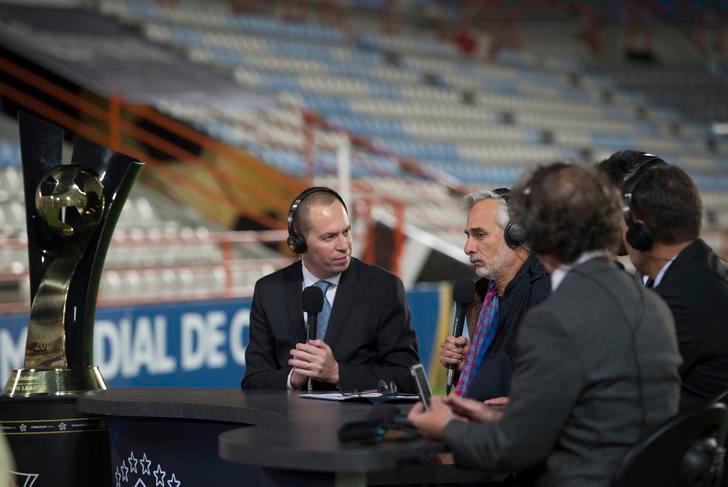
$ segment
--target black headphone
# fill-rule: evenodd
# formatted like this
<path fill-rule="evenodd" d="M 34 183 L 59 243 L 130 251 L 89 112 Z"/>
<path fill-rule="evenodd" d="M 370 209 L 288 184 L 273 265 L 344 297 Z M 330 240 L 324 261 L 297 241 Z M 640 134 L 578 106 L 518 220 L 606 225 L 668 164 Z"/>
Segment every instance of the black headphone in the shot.
<path fill-rule="evenodd" d="M 509 221 L 504 229 L 504 239 L 509 246 L 514 247 L 520 247 L 526 242 L 526 236 L 524 227 L 520 224 Z M 497 188 L 492 190 L 493 193 L 508 204 L 509 204 L 512 193 L 510 188 Z"/>
<path fill-rule="evenodd" d="M 314 186 L 306 189 L 296 197 L 290 207 L 287 220 L 288 230 L 287 247 L 293 252 L 297 254 L 303 254 L 307 249 L 307 245 L 304 236 L 294 229 L 294 224 L 297 210 L 304 200 L 311 195 L 317 192 L 321 192 L 328 193 L 336 197 L 348 213 L 347 207 L 342 197 L 335 191 L 327 187 L 319 186 Z"/>
<path fill-rule="evenodd" d="M 667 164 L 666 162 L 659 157 L 648 153 L 642 153 L 642 159 L 624 176 L 623 203 L 623 212 L 627 228 L 626 239 L 630 246 L 639 251 L 647 251 L 651 249 L 654 244 L 654 238 L 650 230 L 644 223 L 636 222 L 631 208 L 633 193 L 636 187 L 643 177 L 654 167 Z"/>

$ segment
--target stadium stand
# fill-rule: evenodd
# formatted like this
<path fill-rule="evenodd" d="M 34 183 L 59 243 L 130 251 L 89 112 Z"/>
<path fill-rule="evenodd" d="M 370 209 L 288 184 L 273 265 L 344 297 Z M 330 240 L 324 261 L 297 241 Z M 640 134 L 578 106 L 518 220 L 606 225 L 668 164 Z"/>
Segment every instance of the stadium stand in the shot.
<path fill-rule="evenodd" d="M 205 219 L 190 207 L 182 207 L 157 191 L 137 183 L 126 203 L 118 222 L 103 274 L 100 295 L 105 302 L 121 302 L 140 298 L 155 299 L 203 296 L 208 297 L 250 293 L 255 280 L 273 270 L 273 264 L 282 261 L 278 253 L 242 235 L 234 236 L 223 233 L 225 229 Z M 0 131 L 5 138 L 0 138 L 0 258 L 0 303 L 20 303 L 29 301 L 27 270 L 27 250 L 26 221 L 22 179 L 20 146 L 15 139 L 9 138 L 9 133 L 18 129 L 3 116 Z"/>
<path fill-rule="evenodd" d="M 389 227 L 400 226 L 409 246 L 418 245 L 463 263 L 461 194 L 483 186 L 511 186 L 525 169 L 562 158 L 590 164 L 619 149 L 634 148 L 654 152 L 686 169 L 699 185 L 705 202 L 706 238 L 715 240 L 728 224 L 728 173 L 726 169 L 728 146 L 713 139 L 707 127 L 689 118 L 694 113 L 708 114 L 708 103 L 719 117 L 724 103 L 707 102 L 704 111 L 694 105 L 679 112 L 661 105 L 661 99 L 672 95 L 658 87 L 648 96 L 632 89 L 660 72 L 608 68 L 612 51 L 606 50 L 600 65 L 586 62 L 593 56 L 588 44 L 572 42 L 583 27 L 581 18 L 565 10 L 537 11 L 536 18 L 518 24 L 521 50 L 492 49 L 493 56 L 470 55 L 420 18 L 402 22 L 393 33 L 372 28 L 383 8 L 376 2 L 342 1 L 343 25 L 286 19 L 279 1 L 256 6 L 244 14 L 233 14 L 229 2 L 104 0 L 99 10 L 108 18 L 132 29 L 157 48 L 138 49 L 140 39 L 102 47 L 118 58 L 170 59 L 173 51 L 216 78 L 208 92 L 174 97 L 159 85 L 150 85 L 147 103 L 168 116 L 244 152 L 299 181 L 314 177 L 317 184 L 337 185 L 338 159 L 342 151 L 351 153 L 353 211 L 362 218 L 356 230 L 364 236 L 369 219 Z M 106 286 L 120 296 L 130 283 L 144 291 L 165 288 L 176 278 L 183 290 L 218 289 L 227 282 L 218 240 L 207 234 L 220 228 L 193 223 L 178 223 L 176 217 L 153 214 L 160 203 L 147 193 L 129 204 L 130 221 L 149 220 L 153 225 L 120 227 L 119 238 L 131 244 L 109 258 Z M 247 288 L 261 274 L 274 268 L 278 254 L 253 245 L 270 264 L 234 274 L 236 287 Z M 182 239 L 190 235 L 206 244 L 206 252 L 191 247 L 170 253 L 162 246 L 134 244 L 138 240 Z M 43 33 L 45 45 L 55 40 L 83 57 L 82 36 Z M 18 21 L 0 20 L 5 30 L 29 42 L 39 33 Z M 225 103 L 232 98 L 230 87 L 219 82 L 219 75 L 236 83 L 239 92 L 260 98 L 264 103 Z M 162 263 L 174 267 L 186 263 L 210 266 L 214 272 L 197 272 L 191 267 L 152 275 L 148 268 Z M 6 220 L 17 217 L 17 201 L 1 209 Z M 601 32 L 603 45 L 618 35 L 607 27 Z M 136 268 L 123 276 L 110 267 L 117 264 Z M 660 31 L 667 45 L 676 44 L 674 33 Z M 403 276 L 408 285 L 420 277 L 417 269 Z M 672 91 L 681 90 L 678 76 L 666 81 Z M 12 189 L 17 173 L 6 171 L 3 176 Z M 710 83 L 703 73 L 693 78 L 704 88 Z M 609 8 L 599 15 L 616 17 L 625 13 Z M 359 251 L 372 257 L 372 242 Z M 446 11 L 451 23 L 462 12 Z M 175 72 L 168 72 L 169 86 L 175 86 Z M 686 50 L 669 50 L 668 58 Z M 694 96 L 682 89 L 686 101 Z"/>
<path fill-rule="evenodd" d="M 444 43 L 425 31 L 412 29 L 393 36 L 371 34 L 352 17 L 354 42 L 346 42 L 341 31 L 320 25 L 291 23 L 269 16 L 230 17 L 223 11 L 208 10 L 201 16 L 193 2 L 179 2 L 172 8 L 158 7 L 150 2 L 105 2 L 103 11 L 141 27 L 148 38 L 184 50 L 191 59 L 228 70 L 246 88 L 275 90 L 292 109 L 288 114 L 276 114 L 298 124 L 295 112 L 301 106 L 321 114 L 331 125 L 366 138 L 387 151 L 416 160 L 473 186 L 512 184 L 525 167 L 557 159 L 596 160 L 627 146 L 654 152 L 689 170 L 706 192 L 726 190 L 725 151 L 707 145 L 708 132 L 669 110 L 648 107 L 642 95 L 620 89 L 612 79 L 572 71 L 574 62 L 543 61 L 534 53 L 505 53 L 494 64 L 463 57 L 452 43 Z M 192 121 L 188 115 L 195 107 L 164 106 L 162 110 L 183 117 L 231 143 L 243 145 L 267 161 L 293 174 L 302 174 L 305 166 L 301 153 L 304 142 L 301 131 L 276 129 L 264 123 L 254 131 L 273 139 L 255 142 L 243 120 L 265 120 L 258 114 L 210 114 Z M 316 154 L 325 172 L 333 166 L 331 156 Z M 556 36 L 551 52 L 558 50 L 560 38 L 566 45 L 567 35 Z M 721 205 L 723 198 L 707 194 L 707 201 Z M 363 168 L 355 177 L 371 177 Z M 712 213 L 723 213 L 721 206 Z"/>

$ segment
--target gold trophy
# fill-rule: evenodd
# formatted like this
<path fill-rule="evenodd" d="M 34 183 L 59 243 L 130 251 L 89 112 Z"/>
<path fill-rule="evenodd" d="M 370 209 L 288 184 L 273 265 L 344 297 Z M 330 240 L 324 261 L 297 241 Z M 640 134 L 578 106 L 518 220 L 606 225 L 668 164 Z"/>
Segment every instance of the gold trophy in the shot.
<path fill-rule="evenodd" d="M 93 366 L 93 328 L 100 277 L 112 234 L 122 208 L 135 179 L 143 164 L 132 158 L 81 138 L 77 138 L 70 164 L 62 164 L 63 129 L 21 111 L 19 118 L 27 223 L 31 300 L 31 308 L 23 369 L 13 370 L 3 392 L 8 396 L 56 395 L 75 394 L 85 391 L 107 389 L 98 367 Z"/>

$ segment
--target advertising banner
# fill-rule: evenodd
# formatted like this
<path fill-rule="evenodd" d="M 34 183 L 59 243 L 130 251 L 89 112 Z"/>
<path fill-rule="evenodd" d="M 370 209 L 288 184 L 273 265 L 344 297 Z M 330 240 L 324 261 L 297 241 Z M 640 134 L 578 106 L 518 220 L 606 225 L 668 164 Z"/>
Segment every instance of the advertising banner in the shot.
<path fill-rule="evenodd" d="M 226 300 L 148 304 L 130 307 L 98 307 L 94 329 L 94 363 L 98 365 L 109 387 L 195 387 L 238 388 L 245 369 L 245 349 L 249 340 L 250 299 L 231 299 Z M 416 331 L 422 360 L 429 371 L 438 358 L 433 355 L 442 340 L 438 336 L 447 331 L 451 308 L 448 289 L 444 286 L 433 286 L 412 290 L 406 295 L 412 314 L 412 324 Z M 0 377 L 5 380 L 12 369 L 22 366 L 27 330 L 28 313 L 0 315 Z M 435 374 L 430 373 L 431 378 L 438 382 Z"/>

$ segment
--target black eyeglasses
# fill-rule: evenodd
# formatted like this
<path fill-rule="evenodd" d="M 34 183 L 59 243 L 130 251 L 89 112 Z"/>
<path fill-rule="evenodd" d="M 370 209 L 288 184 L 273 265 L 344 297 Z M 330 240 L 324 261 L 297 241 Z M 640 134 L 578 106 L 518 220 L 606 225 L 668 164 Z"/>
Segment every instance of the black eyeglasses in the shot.
<path fill-rule="evenodd" d="M 371 389 L 360 391 L 354 389 L 351 391 L 346 391 L 339 389 L 339 392 L 344 396 L 354 396 L 366 399 L 368 395 L 377 394 L 381 394 L 382 396 L 391 395 L 396 395 L 398 391 L 397 387 L 394 381 L 390 381 L 388 384 L 384 379 L 380 379 L 376 389 Z"/>

